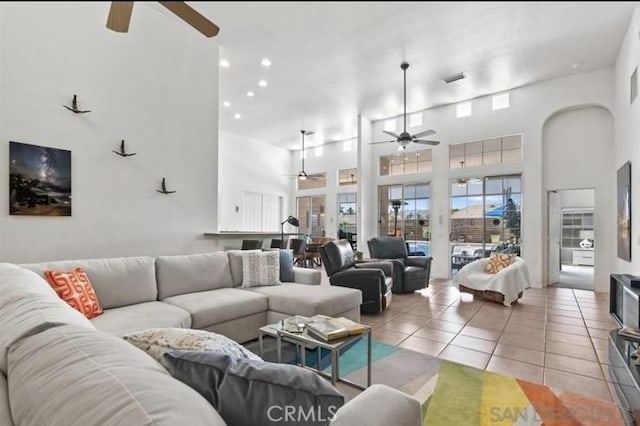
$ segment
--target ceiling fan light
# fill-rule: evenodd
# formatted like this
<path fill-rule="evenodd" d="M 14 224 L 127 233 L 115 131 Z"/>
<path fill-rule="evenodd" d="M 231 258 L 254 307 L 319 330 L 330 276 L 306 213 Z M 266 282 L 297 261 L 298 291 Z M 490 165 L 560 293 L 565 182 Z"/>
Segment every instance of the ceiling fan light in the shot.
<path fill-rule="evenodd" d="M 307 180 L 307 176 L 303 174 L 299 174 L 298 177 L 298 178 L 300 181 L 304 181 Z"/>

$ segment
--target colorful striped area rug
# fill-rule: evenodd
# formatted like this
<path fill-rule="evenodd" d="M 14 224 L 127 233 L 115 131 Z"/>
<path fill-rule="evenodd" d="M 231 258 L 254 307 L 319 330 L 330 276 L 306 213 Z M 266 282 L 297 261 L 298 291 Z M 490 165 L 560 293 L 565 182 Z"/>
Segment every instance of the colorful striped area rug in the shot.
<path fill-rule="evenodd" d="M 437 426 L 530 425 L 561 426 L 623 426 L 625 422 L 620 407 L 610 402 L 595 399 L 507 376 L 455 363 L 374 340 L 372 344 L 372 381 L 390 386 L 413 396 L 422 403 L 424 425 Z M 366 340 L 362 339 L 340 354 L 341 376 L 357 383 L 366 384 Z M 307 351 L 306 364 L 314 367 L 319 361 L 313 351 Z M 296 362 L 295 350 L 291 346 L 282 357 L 289 362 Z M 320 356 L 320 368 L 328 371 L 328 354 L 323 352 Z M 264 358 L 273 362 L 275 354 L 272 349 Z M 359 392 L 354 390 L 354 394 L 345 394 L 349 400 Z M 341 387 L 344 393 L 351 387 Z"/>
<path fill-rule="evenodd" d="M 599 426 L 616 426 L 625 424 L 619 407 L 612 403 L 585 397 L 571 393 L 554 391 L 546 386 L 442 360 L 437 374 L 430 379 L 413 395 L 423 402 L 423 425 L 452 425 L 461 426 L 492 425 Z"/>

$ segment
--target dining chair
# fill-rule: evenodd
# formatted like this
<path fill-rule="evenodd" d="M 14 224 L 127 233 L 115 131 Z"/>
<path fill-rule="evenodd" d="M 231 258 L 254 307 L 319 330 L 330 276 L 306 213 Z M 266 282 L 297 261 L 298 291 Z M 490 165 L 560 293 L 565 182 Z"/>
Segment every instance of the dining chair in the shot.
<path fill-rule="evenodd" d="M 294 255 L 294 264 L 297 264 L 303 267 L 307 267 L 308 261 L 307 263 L 306 240 L 302 239 L 290 239 L 290 247 L 293 251 Z"/>
<path fill-rule="evenodd" d="M 250 250 L 261 249 L 263 244 L 262 240 L 242 240 L 242 243 L 241 250 Z"/>

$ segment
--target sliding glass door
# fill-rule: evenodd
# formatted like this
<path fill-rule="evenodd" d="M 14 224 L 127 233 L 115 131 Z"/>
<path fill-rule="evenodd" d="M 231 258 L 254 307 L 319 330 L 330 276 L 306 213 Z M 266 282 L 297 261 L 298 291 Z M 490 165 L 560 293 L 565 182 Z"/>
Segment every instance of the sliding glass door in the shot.
<path fill-rule="evenodd" d="M 338 213 L 338 239 L 347 239 L 351 244 L 353 249 L 357 249 L 357 193 L 343 193 L 337 195 Z"/>
<path fill-rule="evenodd" d="M 313 237 L 325 237 L 325 195 L 319 195 L 315 196 L 297 197 L 297 216 L 299 220 L 299 225 L 298 232 L 307 234 Z"/>
<path fill-rule="evenodd" d="M 378 191 L 379 213 L 379 236 L 395 236 L 404 238 L 411 254 L 430 255 L 430 184 L 405 184 L 380 186 Z"/>
<path fill-rule="evenodd" d="M 452 275 L 468 263 L 496 252 L 520 254 L 521 218 L 521 206 L 522 202 L 521 179 L 520 175 L 508 175 L 477 178 L 455 179 L 451 182 L 451 263 Z"/>

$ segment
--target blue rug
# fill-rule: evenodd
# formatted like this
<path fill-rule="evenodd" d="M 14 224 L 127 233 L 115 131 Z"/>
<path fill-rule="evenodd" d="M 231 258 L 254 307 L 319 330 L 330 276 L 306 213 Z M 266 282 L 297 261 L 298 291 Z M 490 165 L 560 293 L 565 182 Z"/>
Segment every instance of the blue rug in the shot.
<path fill-rule="evenodd" d="M 342 377 L 360 370 L 366 371 L 367 359 L 367 338 L 364 337 L 354 341 L 340 350 L 340 373 Z M 372 339 L 371 345 L 372 349 L 372 364 L 404 350 L 396 346 Z M 294 345 L 283 341 L 282 354 L 282 363 L 298 364 L 300 361 Z M 265 351 L 262 356 L 265 361 L 276 362 L 277 358 L 274 338 L 265 337 Z M 330 351 L 322 348 L 320 356 L 320 369 L 326 372 L 330 372 L 331 358 Z M 305 364 L 310 367 L 317 368 L 318 349 L 307 349 L 305 355 Z M 258 355 L 259 352 L 258 341 L 253 341 L 243 345 Z"/>
<path fill-rule="evenodd" d="M 367 338 L 360 338 L 341 350 L 339 359 L 341 376 L 347 375 L 353 372 L 366 367 L 367 363 Z M 371 345 L 372 350 L 371 355 L 371 360 L 372 364 L 376 361 L 386 357 L 398 351 L 398 347 L 393 345 L 387 344 L 380 341 L 372 340 Z M 325 349 L 321 349 L 320 362 L 320 369 L 328 373 L 330 372 L 331 360 L 331 354 L 329 350 Z M 305 356 L 305 364 L 313 368 L 317 367 L 318 352 L 317 348 L 312 350 L 307 349 Z M 292 364 L 300 361 L 294 358 L 291 362 Z"/>

